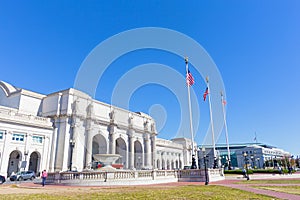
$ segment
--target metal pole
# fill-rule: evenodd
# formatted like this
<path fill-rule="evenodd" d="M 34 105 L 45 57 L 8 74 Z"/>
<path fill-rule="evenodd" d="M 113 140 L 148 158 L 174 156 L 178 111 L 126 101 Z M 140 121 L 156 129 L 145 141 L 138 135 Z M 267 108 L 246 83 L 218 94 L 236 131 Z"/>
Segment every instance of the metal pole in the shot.
<path fill-rule="evenodd" d="M 214 128 L 213 118 L 212 109 L 211 101 L 210 92 L 211 94 L 209 84 L 209 79 L 210 78 L 206 77 L 207 86 L 208 90 L 208 97 L 210 112 L 210 119 L 211 123 L 212 137 L 213 150 L 214 162 L 214 168 L 218 167 L 215 165 L 217 165 L 216 160 L 216 150 L 215 143 Z"/>
<path fill-rule="evenodd" d="M 231 170 L 231 158 L 229 144 L 228 136 L 228 132 L 226 118 L 225 103 L 224 99 L 223 92 L 221 92 L 222 109 L 223 113 L 224 123 L 225 130 L 226 142 L 227 146 L 228 160 L 228 169 Z"/>
<path fill-rule="evenodd" d="M 196 163 L 194 155 L 194 135 L 193 131 L 192 116 L 191 100 L 190 95 L 190 87 L 187 83 L 188 97 L 189 113 L 190 124 L 191 138 L 192 147 L 191 154 L 192 160 L 192 164 L 191 168 L 193 169 L 197 169 Z M 188 74 L 188 59 L 189 58 L 185 57 L 186 71 L 187 76 Z"/>

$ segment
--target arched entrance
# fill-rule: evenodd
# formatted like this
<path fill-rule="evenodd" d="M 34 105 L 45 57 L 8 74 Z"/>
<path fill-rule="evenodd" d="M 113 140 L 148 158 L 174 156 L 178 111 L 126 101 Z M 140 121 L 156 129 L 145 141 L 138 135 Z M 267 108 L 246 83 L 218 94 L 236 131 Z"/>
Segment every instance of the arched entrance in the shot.
<path fill-rule="evenodd" d="M 107 144 L 105 139 L 103 135 L 99 134 L 98 134 L 93 137 L 92 148 L 92 154 L 107 154 Z"/>
<path fill-rule="evenodd" d="M 7 175 L 10 176 L 12 172 L 16 173 L 17 172 L 20 170 L 20 163 L 22 159 L 22 156 L 20 151 L 14 150 L 16 151 L 11 152 L 9 159 L 8 166 Z"/>
<path fill-rule="evenodd" d="M 173 159 L 171 162 L 171 168 L 172 170 L 175 169 L 175 165 Z"/>
<path fill-rule="evenodd" d="M 160 169 L 165 170 L 166 169 L 165 165 L 165 161 L 166 160 L 162 159 L 162 168 Z"/>
<path fill-rule="evenodd" d="M 134 144 L 134 167 L 137 169 L 141 169 L 143 166 L 143 155 L 142 146 L 140 142 L 139 141 L 135 141 Z"/>
<path fill-rule="evenodd" d="M 124 168 L 127 168 L 127 149 L 125 141 L 121 138 L 118 138 L 116 141 L 116 151 L 114 151 L 122 157 L 120 158 L 116 161 L 116 163 L 121 164 L 122 164 Z"/>
<path fill-rule="evenodd" d="M 29 170 L 31 170 L 35 172 L 36 174 L 38 173 L 40 169 L 39 168 L 41 158 L 40 160 L 40 154 L 38 152 L 34 152 L 32 153 L 31 153 L 29 161 Z"/>
<path fill-rule="evenodd" d="M 92 148 L 92 161 L 96 161 L 95 160 L 93 156 L 95 154 L 106 154 L 108 153 L 107 144 L 106 140 L 104 136 L 100 134 L 98 134 L 93 137 Z"/>
<path fill-rule="evenodd" d="M 157 169 L 161 169 L 160 162 L 159 158 L 157 161 Z"/>
<path fill-rule="evenodd" d="M 182 169 L 182 162 L 183 161 L 179 160 L 179 169 Z"/>
<path fill-rule="evenodd" d="M 170 170 L 170 162 L 171 161 L 167 160 L 167 170 Z"/>

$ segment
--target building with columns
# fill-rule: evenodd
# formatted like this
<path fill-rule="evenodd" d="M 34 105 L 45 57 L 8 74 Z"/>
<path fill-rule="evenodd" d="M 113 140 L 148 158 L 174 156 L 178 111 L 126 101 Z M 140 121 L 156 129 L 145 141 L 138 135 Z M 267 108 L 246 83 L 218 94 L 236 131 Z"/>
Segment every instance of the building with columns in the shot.
<path fill-rule="evenodd" d="M 96 100 L 85 93 L 72 88 L 47 95 L 43 95 L 23 89 L 17 88 L 1 80 L 0 85 L 0 173 L 7 176 L 14 172 L 25 170 L 32 170 L 37 173 L 45 169 L 51 172 L 58 171 L 76 170 L 81 171 L 87 169 L 91 169 L 95 154 L 119 154 L 120 158 L 115 162 L 123 165 L 123 169 L 177 169 L 191 164 L 191 140 L 186 138 L 177 138 L 170 140 L 159 139 L 155 126 L 155 121 L 148 114 L 131 112 Z"/>

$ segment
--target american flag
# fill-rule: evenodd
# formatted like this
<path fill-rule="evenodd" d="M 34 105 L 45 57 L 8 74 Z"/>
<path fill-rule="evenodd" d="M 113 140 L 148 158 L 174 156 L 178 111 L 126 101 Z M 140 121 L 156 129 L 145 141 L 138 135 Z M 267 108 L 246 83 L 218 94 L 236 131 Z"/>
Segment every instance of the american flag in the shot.
<path fill-rule="evenodd" d="M 207 87 L 203 95 L 204 102 L 205 100 L 206 102 L 207 95 L 209 94 L 209 90 L 208 87 Z"/>
<path fill-rule="evenodd" d="M 188 71 L 186 75 L 186 82 L 188 86 L 192 86 L 194 83 L 194 79 L 192 75 L 188 69 Z"/>

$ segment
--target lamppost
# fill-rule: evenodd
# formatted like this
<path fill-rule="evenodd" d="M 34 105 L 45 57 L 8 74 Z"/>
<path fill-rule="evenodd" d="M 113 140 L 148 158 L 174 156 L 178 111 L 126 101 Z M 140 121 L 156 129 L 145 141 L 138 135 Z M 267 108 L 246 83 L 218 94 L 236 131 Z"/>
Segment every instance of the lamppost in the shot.
<path fill-rule="evenodd" d="M 223 156 L 223 159 L 225 159 L 225 162 L 227 165 L 228 170 L 231 170 L 231 163 L 228 156 Z"/>
<path fill-rule="evenodd" d="M 248 171 L 247 158 L 247 154 L 245 151 L 243 155 L 244 157 L 245 164 L 246 172 L 246 177 L 248 181 L 249 179 Z"/>
<path fill-rule="evenodd" d="M 205 147 L 202 147 L 202 151 L 204 163 L 205 177 L 205 185 L 208 185 L 209 183 L 207 171 L 207 167 L 208 155 L 205 155 Z"/>
<path fill-rule="evenodd" d="M 228 170 L 231 170 L 232 168 L 231 163 L 230 156 L 229 154 L 226 158 L 228 163 Z"/>
<path fill-rule="evenodd" d="M 71 139 L 70 139 L 69 143 L 70 142 L 71 153 L 70 151 L 71 155 L 70 153 L 70 166 L 69 171 L 72 171 L 72 163 L 73 153 L 73 149 L 75 145 L 75 140 Z"/>
<path fill-rule="evenodd" d="M 214 162 L 213 167 L 214 169 L 218 168 L 218 164 L 217 157 L 214 157 Z"/>
<path fill-rule="evenodd" d="M 27 157 L 29 153 L 28 149 L 27 151 L 26 149 L 24 152 L 25 159 L 24 164 L 23 168 L 24 166 L 24 171 L 27 165 Z"/>

